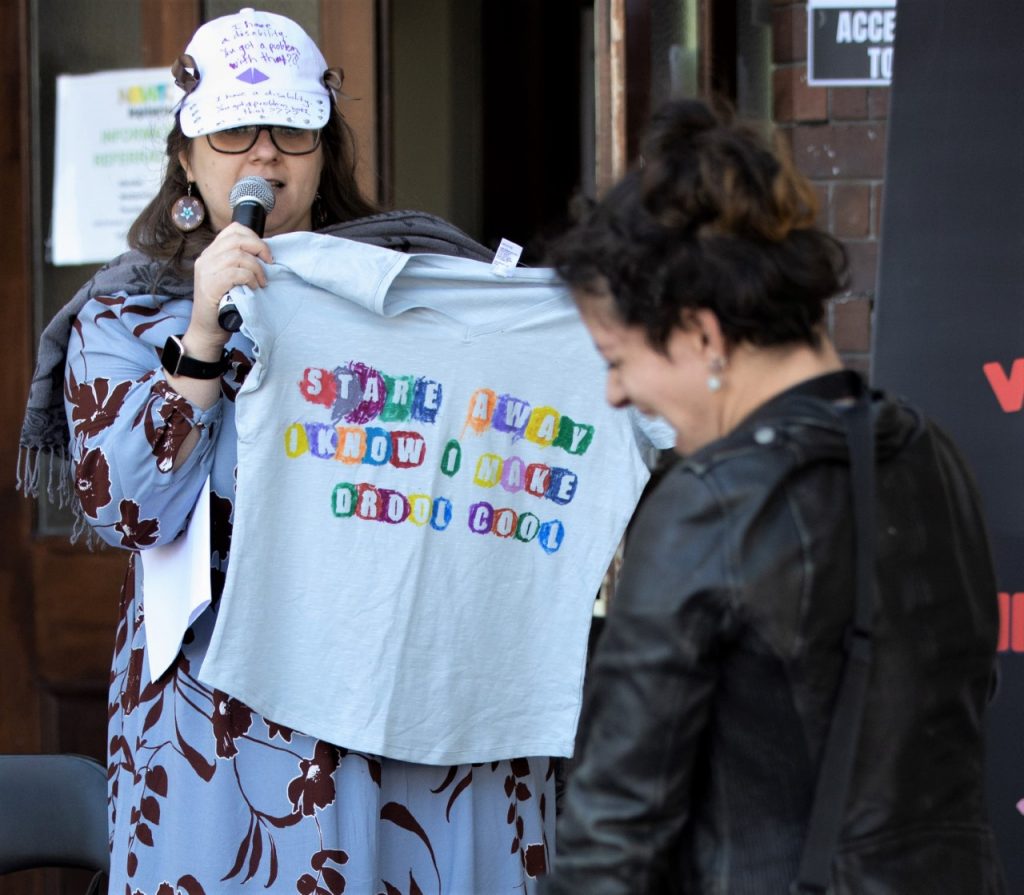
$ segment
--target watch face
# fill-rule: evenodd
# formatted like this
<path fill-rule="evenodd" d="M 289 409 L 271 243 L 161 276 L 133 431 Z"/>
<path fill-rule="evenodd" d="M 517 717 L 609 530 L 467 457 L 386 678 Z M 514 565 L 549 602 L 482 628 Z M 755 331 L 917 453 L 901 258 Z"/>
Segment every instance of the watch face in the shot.
<path fill-rule="evenodd" d="M 170 336 L 166 341 L 161 359 L 161 363 L 165 370 L 172 375 L 198 379 L 214 379 L 220 376 L 226 369 L 227 351 L 223 353 L 220 360 L 213 362 L 207 362 L 188 357 L 179 336 Z"/>
<path fill-rule="evenodd" d="M 161 359 L 161 363 L 165 370 L 173 375 L 177 375 L 180 361 L 184 353 L 183 348 L 177 336 L 170 336 L 165 343 Z"/>

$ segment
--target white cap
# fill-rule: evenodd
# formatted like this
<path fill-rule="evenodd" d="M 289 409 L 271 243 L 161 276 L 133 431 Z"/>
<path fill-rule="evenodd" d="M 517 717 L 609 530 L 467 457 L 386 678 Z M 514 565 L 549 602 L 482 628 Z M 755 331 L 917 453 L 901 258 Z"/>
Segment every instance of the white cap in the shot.
<path fill-rule="evenodd" d="M 208 21 L 197 30 L 185 51 L 194 60 L 198 84 L 181 102 L 180 121 L 183 133 L 190 138 L 233 127 L 263 124 L 315 129 L 325 126 L 330 114 L 332 95 L 323 79 L 327 67 L 323 54 L 302 28 L 286 17 L 245 8 L 238 13 Z"/>

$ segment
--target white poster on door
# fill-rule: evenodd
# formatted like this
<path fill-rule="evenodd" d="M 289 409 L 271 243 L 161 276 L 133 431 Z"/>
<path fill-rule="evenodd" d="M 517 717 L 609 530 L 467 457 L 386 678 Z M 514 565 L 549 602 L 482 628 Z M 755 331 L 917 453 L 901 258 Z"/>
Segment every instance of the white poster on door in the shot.
<path fill-rule="evenodd" d="M 173 122 L 173 108 L 181 94 L 166 68 L 116 70 L 83 75 L 62 75 L 57 77 L 56 132 L 53 209 L 50 233 L 50 262 L 55 265 L 92 264 L 106 261 L 127 250 L 126 235 L 130 225 L 158 191 L 163 171 L 166 138 Z"/>

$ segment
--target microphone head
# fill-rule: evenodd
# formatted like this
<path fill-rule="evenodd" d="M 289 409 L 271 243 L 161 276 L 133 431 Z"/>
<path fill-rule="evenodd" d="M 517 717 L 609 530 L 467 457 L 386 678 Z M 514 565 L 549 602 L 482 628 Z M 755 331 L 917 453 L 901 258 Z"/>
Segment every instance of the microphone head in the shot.
<path fill-rule="evenodd" d="M 268 214 L 274 208 L 276 199 L 273 189 L 267 180 L 258 176 L 248 176 L 239 180 L 230 191 L 229 198 L 229 206 L 234 209 L 243 202 L 254 202 L 260 205 Z"/>

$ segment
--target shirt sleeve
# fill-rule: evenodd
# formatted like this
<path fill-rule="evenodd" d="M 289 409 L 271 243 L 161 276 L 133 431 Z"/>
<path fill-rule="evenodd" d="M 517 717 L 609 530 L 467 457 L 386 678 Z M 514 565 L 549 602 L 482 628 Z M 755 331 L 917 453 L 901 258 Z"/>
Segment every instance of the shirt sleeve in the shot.
<path fill-rule="evenodd" d="M 180 334 L 186 327 L 189 302 L 180 300 L 164 303 L 158 296 L 129 296 L 122 293 L 94 298 L 83 307 L 72 327 L 65 373 L 64 397 L 69 422 L 72 471 L 76 494 L 86 519 L 106 543 L 131 549 L 142 549 L 173 540 L 183 528 L 211 468 L 224 398 L 205 411 L 172 390 L 160 365 L 159 350 L 169 334 Z M 200 440 L 179 469 L 172 468 L 183 441 L 195 428 Z"/>
<path fill-rule="evenodd" d="M 678 872 L 671 864 L 683 829 L 691 817 L 694 773 L 706 741 L 719 672 L 718 657 L 732 626 L 720 512 L 706 485 L 695 475 L 674 473 L 646 504 L 631 535 L 623 575 L 588 677 L 580 740 L 583 744 L 581 761 L 570 778 L 559 829 L 558 854 L 551 874 L 540 889 L 546 895 L 586 892 L 590 895 L 618 895 L 661 890 L 658 883 Z"/>

